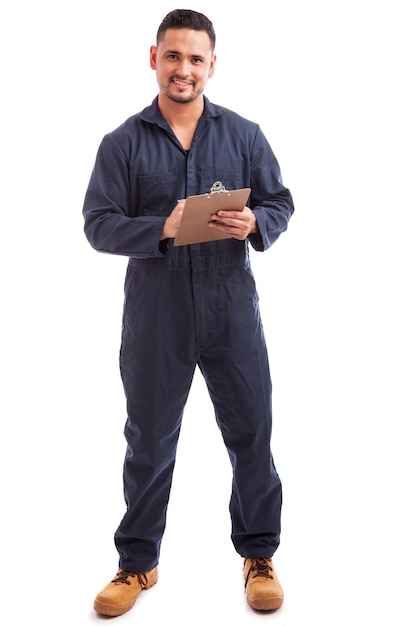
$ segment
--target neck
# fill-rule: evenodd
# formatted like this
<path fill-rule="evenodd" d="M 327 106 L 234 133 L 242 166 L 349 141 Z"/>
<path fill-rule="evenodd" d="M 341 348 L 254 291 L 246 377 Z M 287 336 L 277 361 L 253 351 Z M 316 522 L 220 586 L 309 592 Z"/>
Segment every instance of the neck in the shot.
<path fill-rule="evenodd" d="M 196 126 L 203 112 L 204 108 L 203 96 L 196 99 L 191 102 L 185 103 L 178 103 L 173 101 L 160 93 L 159 95 L 158 102 L 159 108 L 163 116 L 172 127 L 185 127 Z"/>

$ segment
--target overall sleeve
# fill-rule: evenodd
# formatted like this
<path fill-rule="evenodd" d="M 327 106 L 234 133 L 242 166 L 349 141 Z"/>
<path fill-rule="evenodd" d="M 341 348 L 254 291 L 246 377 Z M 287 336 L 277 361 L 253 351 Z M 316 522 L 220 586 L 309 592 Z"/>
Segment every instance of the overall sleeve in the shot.
<path fill-rule="evenodd" d="M 283 186 L 280 167 L 274 154 L 262 131 L 258 129 L 253 145 L 251 157 L 251 188 L 250 207 L 256 216 L 258 227 L 258 232 L 249 236 L 248 239 L 255 250 L 262 251 L 267 250 L 287 228 L 289 220 L 294 211 L 293 199 L 289 190 Z"/>
<path fill-rule="evenodd" d="M 132 188 L 130 177 L 129 159 L 118 143 L 107 134 L 100 145 L 85 197 L 83 209 L 85 235 L 94 249 L 102 252 L 140 258 L 159 257 L 165 254 L 164 243 L 159 241 L 165 218 L 157 216 L 131 216 L 135 209 L 135 196 L 136 190 Z"/>

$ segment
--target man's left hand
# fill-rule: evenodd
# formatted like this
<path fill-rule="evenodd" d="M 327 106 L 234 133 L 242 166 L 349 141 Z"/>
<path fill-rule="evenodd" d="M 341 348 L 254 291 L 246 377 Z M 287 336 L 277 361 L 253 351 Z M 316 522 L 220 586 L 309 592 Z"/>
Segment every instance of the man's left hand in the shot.
<path fill-rule="evenodd" d="M 249 207 L 245 206 L 242 211 L 219 211 L 211 216 L 210 227 L 215 228 L 229 234 L 234 238 L 241 240 L 244 240 L 248 235 L 258 231 L 256 217 Z"/>

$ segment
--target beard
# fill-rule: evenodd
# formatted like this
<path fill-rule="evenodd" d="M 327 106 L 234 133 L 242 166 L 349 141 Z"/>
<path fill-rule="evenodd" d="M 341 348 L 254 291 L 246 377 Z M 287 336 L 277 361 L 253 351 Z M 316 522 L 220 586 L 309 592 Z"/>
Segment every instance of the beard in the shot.
<path fill-rule="evenodd" d="M 184 104 L 190 103 L 196 99 L 197 95 L 194 93 L 188 95 L 174 94 L 169 91 L 164 91 L 165 95 L 172 101 L 177 103 Z"/>
<path fill-rule="evenodd" d="M 178 77 L 174 76 L 170 79 L 167 87 L 163 87 L 162 91 L 167 98 L 174 102 L 181 104 L 186 104 L 192 102 L 198 98 L 202 93 L 204 89 L 197 90 L 195 89 L 196 85 L 194 81 L 190 83 L 192 89 L 187 91 L 187 93 L 183 93 L 176 88 L 176 91 L 171 90 L 171 86 Z"/>

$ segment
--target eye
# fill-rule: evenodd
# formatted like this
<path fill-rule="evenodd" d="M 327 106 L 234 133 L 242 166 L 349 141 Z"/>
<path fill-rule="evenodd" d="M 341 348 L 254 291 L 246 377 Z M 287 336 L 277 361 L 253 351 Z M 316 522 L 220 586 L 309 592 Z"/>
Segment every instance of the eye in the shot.
<path fill-rule="evenodd" d="M 203 59 L 200 57 L 193 57 L 192 59 L 193 63 L 198 64 L 202 63 Z"/>

